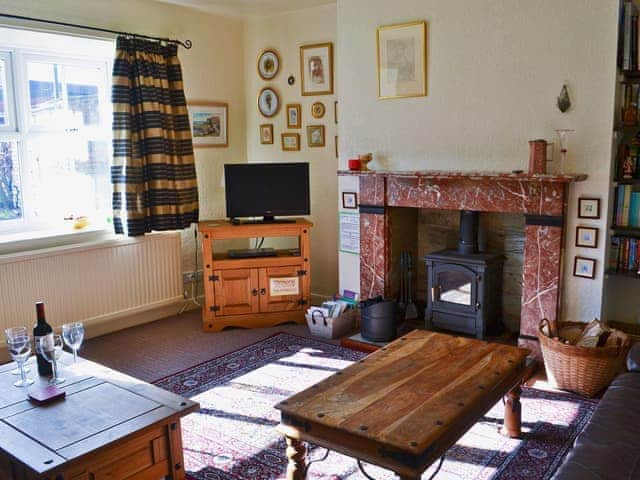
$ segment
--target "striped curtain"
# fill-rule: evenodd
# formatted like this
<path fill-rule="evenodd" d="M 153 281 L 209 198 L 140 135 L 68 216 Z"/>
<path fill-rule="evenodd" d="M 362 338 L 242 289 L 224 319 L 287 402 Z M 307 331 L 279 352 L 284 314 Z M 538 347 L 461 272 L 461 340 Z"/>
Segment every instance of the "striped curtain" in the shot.
<path fill-rule="evenodd" d="M 182 74 L 175 44 L 168 44 L 121 36 L 117 40 L 117 48 L 113 71 L 112 101 L 113 105 L 113 160 L 111 169 L 113 216 L 115 232 L 135 236 L 153 231 L 183 229 L 198 221 L 198 192 L 191 134 L 182 81 Z"/>

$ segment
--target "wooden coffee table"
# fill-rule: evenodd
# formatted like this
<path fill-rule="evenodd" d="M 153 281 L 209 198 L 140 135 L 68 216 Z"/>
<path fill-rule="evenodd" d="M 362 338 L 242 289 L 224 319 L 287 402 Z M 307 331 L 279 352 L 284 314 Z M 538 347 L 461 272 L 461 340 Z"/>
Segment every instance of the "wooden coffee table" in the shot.
<path fill-rule="evenodd" d="M 64 353 L 59 370 L 66 381 L 58 386 L 66 392 L 66 399 L 44 406 L 36 406 L 26 399 L 26 389 L 13 387 L 12 383 L 18 378 L 10 373 L 16 364 L 0 365 L 0 479 L 33 480 L 39 479 L 90 480 L 153 479 L 166 478 L 174 480 L 185 479 L 180 424 L 181 417 L 200 408 L 196 403 L 93 362 L 81 359 L 74 365 L 71 355 Z M 42 385 L 47 380 L 38 377 L 35 362 L 31 361 L 29 376 Z"/>
<path fill-rule="evenodd" d="M 403 479 L 416 480 L 434 461 L 443 456 L 448 449 L 502 397 L 506 396 L 504 434 L 517 438 L 521 434 L 520 389 L 528 351 L 524 349 L 437 333 L 415 330 L 340 372 L 276 405 L 281 412 L 281 422 L 277 429 L 286 437 L 288 462 L 287 476 L 289 480 L 303 479 L 306 473 L 304 440 L 394 471 Z"/>

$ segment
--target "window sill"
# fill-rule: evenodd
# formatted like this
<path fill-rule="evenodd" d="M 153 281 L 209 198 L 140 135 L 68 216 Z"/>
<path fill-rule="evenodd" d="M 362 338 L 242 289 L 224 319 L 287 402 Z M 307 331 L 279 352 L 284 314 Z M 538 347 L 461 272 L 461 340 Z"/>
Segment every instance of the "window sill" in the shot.
<path fill-rule="evenodd" d="M 0 256 L 11 254 L 26 253 L 53 248 L 111 240 L 117 238 L 110 228 L 101 226 L 99 227 L 95 226 L 85 228 L 81 230 L 70 230 L 66 229 L 52 230 L 45 230 L 33 232 L 0 235 Z"/>

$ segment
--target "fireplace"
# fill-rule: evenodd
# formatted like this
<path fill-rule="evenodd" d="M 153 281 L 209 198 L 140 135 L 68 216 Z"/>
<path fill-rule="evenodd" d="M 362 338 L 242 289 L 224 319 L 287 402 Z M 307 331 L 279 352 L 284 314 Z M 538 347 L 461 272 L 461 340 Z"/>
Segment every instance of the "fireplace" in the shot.
<path fill-rule="evenodd" d="M 525 220 L 522 284 L 522 303 L 520 313 L 519 343 L 538 353 L 537 328 L 542 318 L 558 319 L 561 302 L 562 258 L 564 246 L 564 222 L 567 206 L 568 188 L 571 183 L 586 179 L 585 175 L 549 175 L 543 174 L 429 171 L 408 172 L 390 171 L 356 172 L 340 171 L 339 175 L 355 175 L 359 176 L 360 224 L 360 298 L 370 298 L 380 294 L 390 299 L 397 296 L 397 255 L 400 250 L 405 249 L 409 230 L 417 231 L 417 226 L 406 226 L 407 219 L 418 218 L 410 213 L 419 209 L 469 210 L 483 212 L 524 214 Z"/>
<path fill-rule="evenodd" d="M 473 335 L 482 340 L 489 333 L 496 333 L 500 330 L 502 313 L 502 270 L 504 258 L 502 254 L 478 252 L 478 212 L 462 210 L 461 215 L 458 249 L 448 249 L 430 253 L 424 257 L 427 268 L 427 304 L 425 312 L 425 324 L 427 329 L 435 327 Z"/>

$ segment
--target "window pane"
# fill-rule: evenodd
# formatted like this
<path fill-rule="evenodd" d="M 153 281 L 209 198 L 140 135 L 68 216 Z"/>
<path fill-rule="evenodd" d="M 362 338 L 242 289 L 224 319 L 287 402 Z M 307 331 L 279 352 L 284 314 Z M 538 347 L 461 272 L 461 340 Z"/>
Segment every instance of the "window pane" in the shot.
<path fill-rule="evenodd" d="M 8 103 L 7 90 L 6 63 L 4 60 L 0 60 L 0 126 L 5 126 L 9 124 L 8 113 Z"/>
<path fill-rule="evenodd" d="M 22 195 L 19 171 L 19 161 L 17 153 L 17 142 L 0 142 L 0 222 L 8 220 L 15 220 L 23 217 L 21 195 Z"/>
<path fill-rule="evenodd" d="M 52 63 L 29 61 L 28 66 L 28 76 L 32 125 L 53 129 L 75 129 L 85 126 L 98 125 L 101 120 L 100 116 L 99 99 L 100 87 L 104 88 L 105 81 L 103 70 L 94 66 L 74 66 Z"/>
<path fill-rule="evenodd" d="M 110 194 L 108 146 L 107 141 L 87 140 L 78 134 L 69 133 L 53 135 L 38 135 L 29 141 L 28 149 L 30 164 L 36 166 L 30 179 L 33 189 L 32 199 L 35 206 L 34 214 L 48 224 L 62 223 L 65 218 L 87 216 L 92 223 L 104 224 L 110 209 Z"/>

